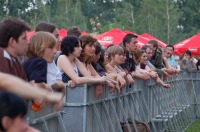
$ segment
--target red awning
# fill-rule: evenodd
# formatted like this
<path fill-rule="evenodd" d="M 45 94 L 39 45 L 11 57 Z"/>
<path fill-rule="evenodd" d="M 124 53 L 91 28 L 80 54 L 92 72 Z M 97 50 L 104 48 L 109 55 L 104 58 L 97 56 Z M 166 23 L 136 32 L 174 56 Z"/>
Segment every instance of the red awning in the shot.
<path fill-rule="evenodd" d="M 163 48 L 167 47 L 166 46 L 166 44 L 158 39 L 154 37 L 147 33 L 142 34 L 141 36 L 146 38 L 150 40 L 155 40 L 159 43 L 157 44 Z"/>
<path fill-rule="evenodd" d="M 111 44 L 118 45 L 122 42 L 123 39 L 126 34 L 131 33 L 136 35 L 138 35 L 134 33 L 126 30 L 125 32 L 124 32 L 117 28 L 114 28 L 104 33 L 99 35 L 96 37 L 98 41 L 101 45 L 106 47 Z M 145 45 L 139 41 L 138 42 L 138 47 L 142 47 L 140 46 Z"/>
<path fill-rule="evenodd" d="M 173 52 L 177 55 L 181 55 L 180 54 L 184 53 L 184 51 L 189 50 L 192 52 L 192 55 L 199 55 L 200 53 L 200 33 L 199 33 L 195 35 L 180 42 L 174 45 L 175 51 Z"/>

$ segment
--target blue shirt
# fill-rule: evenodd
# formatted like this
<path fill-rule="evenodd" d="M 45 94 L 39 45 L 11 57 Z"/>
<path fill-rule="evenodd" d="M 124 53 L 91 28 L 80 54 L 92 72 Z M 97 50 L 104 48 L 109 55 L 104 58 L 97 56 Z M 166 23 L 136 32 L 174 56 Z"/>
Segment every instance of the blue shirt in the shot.
<path fill-rule="evenodd" d="M 47 83 L 47 61 L 42 58 L 40 58 L 32 57 L 28 59 L 23 65 L 23 67 L 26 73 L 28 80 L 29 81 L 30 81 L 34 80 L 36 84 L 37 83 L 43 83 L 41 82 Z"/>
<path fill-rule="evenodd" d="M 171 56 L 171 57 L 167 59 L 167 61 L 170 67 L 174 67 L 177 68 L 177 62 L 176 64 L 174 56 Z"/>
<path fill-rule="evenodd" d="M 150 68 L 153 67 L 154 67 L 152 63 L 148 60 L 146 61 L 146 65 L 150 67 Z"/>

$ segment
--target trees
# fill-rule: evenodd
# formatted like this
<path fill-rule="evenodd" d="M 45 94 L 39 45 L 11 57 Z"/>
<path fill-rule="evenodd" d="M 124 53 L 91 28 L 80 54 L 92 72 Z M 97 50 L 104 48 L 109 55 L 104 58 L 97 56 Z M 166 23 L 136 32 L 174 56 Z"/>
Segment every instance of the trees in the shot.
<path fill-rule="evenodd" d="M 141 34 L 146 32 L 156 37 L 169 44 L 173 44 L 181 40 L 199 32 L 200 24 L 200 14 L 199 12 L 200 2 L 196 0 L 4 0 L 6 1 L 0 0 L 0 17 L 1 19 L 7 16 L 13 16 L 22 18 L 26 21 L 34 28 L 36 24 L 42 21 L 47 21 L 55 23 L 60 28 L 68 28 L 75 25 L 79 27 L 83 30 L 89 32 L 94 32 L 101 33 L 113 28 L 119 28 L 122 30 L 129 30 Z"/>
<path fill-rule="evenodd" d="M 181 15 L 179 21 L 179 26 L 178 31 L 181 32 L 182 32 L 184 38 L 186 38 L 195 34 L 199 32 L 200 30 L 200 12 L 199 8 L 200 6 L 200 2 L 195 0 L 177 0 L 177 3 L 176 3 L 179 9 L 178 11 L 182 14 Z"/>
<path fill-rule="evenodd" d="M 3 1 L 4 0 L 0 1 L 0 8 L 1 6 L 0 13 L 0 17 L 1 19 L 5 17 L 10 16 L 21 18 L 28 22 L 32 21 L 31 20 L 31 16 L 30 14 L 32 13 L 32 9 L 31 6 L 32 8 L 35 4 L 35 1 L 33 0 L 9 0 Z"/>

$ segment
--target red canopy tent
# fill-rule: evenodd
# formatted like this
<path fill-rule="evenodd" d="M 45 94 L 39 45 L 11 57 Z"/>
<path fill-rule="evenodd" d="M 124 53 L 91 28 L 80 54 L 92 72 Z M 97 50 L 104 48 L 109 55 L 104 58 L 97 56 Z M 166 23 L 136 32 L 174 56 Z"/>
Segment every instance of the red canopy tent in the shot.
<path fill-rule="evenodd" d="M 99 35 L 96 37 L 98 41 L 101 45 L 106 47 L 110 44 L 119 45 L 122 41 L 124 37 L 127 33 L 128 32 L 124 32 L 117 28 L 114 28 L 104 33 Z M 138 45 L 138 47 L 142 47 L 140 46 L 143 45 L 143 43 L 139 42 Z M 130 31 L 129 33 L 131 33 Z"/>
<path fill-rule="evenodd" d="M 143 33 L 145 34 L 140 35 L 150 40 L 155 40 L 159 43 L 157 44 L 163 48 L 167 47 L 165 46 L 167 45 L 158 39 L 154 37 L 147 33 Z"/>
<path fill-rule="evenodd" d="M 67 36 L 67 30 L 65 29 L 60 29 L 59 31 L 59 35 L 61 40 L 66 36 Z M 30 32 L 28 32 L 27 37 L 29 38 L 36 32 L 34 30 Z M 81 35 L 83 35 L 87 34 L 87 32 L 81 32 Z"/>
<path fill-rule="evenodd" d="M 109 44 L 113 44 L 118 45 L 122 42 L 123 38 L 126 34 L 124 32 L 117 28 L 114 28 L 104 33 L 99 35 L 96 37 L 98 41 L 101 45 L 107 47 Z"/>
<path fill-rule="evenodd" d="M 65 29 L 60 29 L 59 31 L 59 35 L 61 40 L 66 36 L 67 36 L 67 30 Z"/>
<path fill-rule="evenodd" d="M 175 51 L 174 49 L 174 53 L 177 55 L 181 55 L 179 54 L 184 53 L 185 50 L 190 50 L 192 53 L 192 55 L 199 55 L 200 53 L 200 33 L 199 33 L 195 35 L 180 42 L 174 45 Z"/>
<path fill-rule="evenodd" d="M 34 30 L 27 33 L 27 37 L 28 39 L 36 32 Z"/>

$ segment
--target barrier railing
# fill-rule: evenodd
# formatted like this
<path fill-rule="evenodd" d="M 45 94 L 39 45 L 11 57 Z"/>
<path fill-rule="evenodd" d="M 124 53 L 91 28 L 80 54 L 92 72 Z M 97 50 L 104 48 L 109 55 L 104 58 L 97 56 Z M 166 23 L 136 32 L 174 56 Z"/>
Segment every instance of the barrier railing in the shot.
<path fill-rule="evenodd" d="M 63 126 L 70 132 L 123 132 L 122 123 L 126 125 L 127 131 L 131 132 L 134 129 L 138 132 L 138 126 L 136 122 L 134 122 L 138 120 L 146 123 L 150 128 L 152 132 L 173 131 L 182 131 L 193 121 L 200 116 L 200 96 L 200 90 L 198 87 L 200 84 L 200 72 L 181 72 L 179 77 L 174 76 L 171 78 L 169 78 L 165 81 L 171 85 L 171 89 L 166 89 L 155 83 L 153 80 L 147 81 L 135 79 L 135 85 L 128 86 L 122 89 L 120 95 L 117 95 L 118 92 L 110 93 L 105 85 L 103 88 L 103 96 L 98 99 L 95 97 L 93 85 L 89 85 L 85 84 L 76 86 L 76 88 L 67 88 L 67 92 L 65 100 L 65 104 L 63 110 L 65 113 L 59 123 L 64 123 L 60 125 Z M 42 116 L 40 120 L 42 121 Z M 59 130 L 58 132 L 63 132 Z"/>

